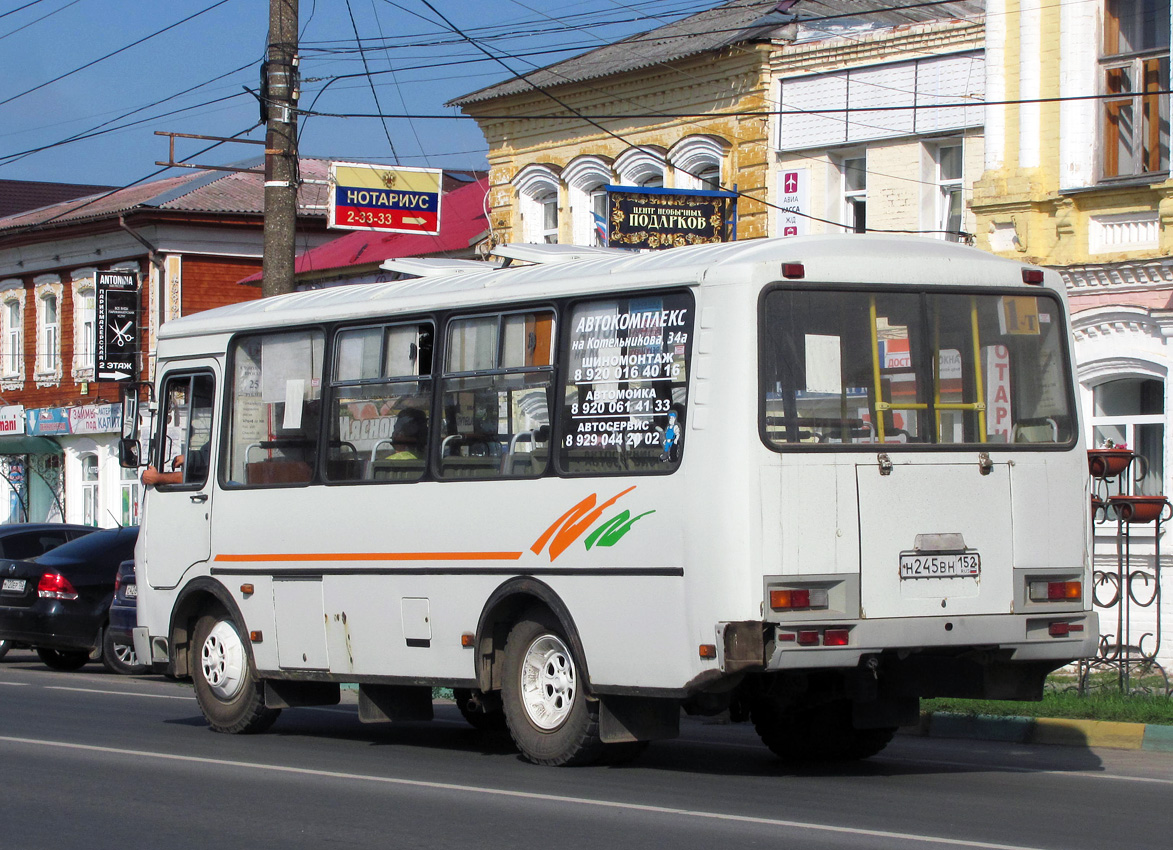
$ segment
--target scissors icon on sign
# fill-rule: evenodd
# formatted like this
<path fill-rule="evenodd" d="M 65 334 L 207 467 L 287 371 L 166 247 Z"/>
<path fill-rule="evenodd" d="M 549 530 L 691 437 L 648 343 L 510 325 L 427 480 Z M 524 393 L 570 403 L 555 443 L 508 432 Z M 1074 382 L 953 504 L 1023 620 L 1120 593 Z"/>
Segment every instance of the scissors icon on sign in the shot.
<path fill-rule="evenodd" d="M 129 320 L 120 330 L 115 323 L 110 323 L 110 329 L 114 335 L 114 343 L 119 346 L 126 345 L 132 341 L 132 335 L 130 331 L 133 323 Z"/>

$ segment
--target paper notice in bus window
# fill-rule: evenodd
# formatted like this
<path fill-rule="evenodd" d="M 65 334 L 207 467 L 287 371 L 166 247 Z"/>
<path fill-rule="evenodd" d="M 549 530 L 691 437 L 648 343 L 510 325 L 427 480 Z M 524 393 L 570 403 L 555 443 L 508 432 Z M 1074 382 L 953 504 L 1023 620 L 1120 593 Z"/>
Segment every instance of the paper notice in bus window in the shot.
<path fill-rule="evenodd" d="M 842 370 L 840 340 L 839 336 L 805 334 L 806 391 L 812 393 L 842 394 Z"/>
<path fill-rule="evenodd" d="M 1032 296 L 1002 296 L 1000 300 L 999 321 L 1001 335 L 1038 335 L 1040 331 L 1039 320 L 1038 299 Z"/>
<path fill-rule="evenodd" d="M 286 382 L 285 407 L 282 428 L 286 430 L 300 430 L 302 421 L 302 414 L 305 383 L 304 379 L 291 379 Z"/>

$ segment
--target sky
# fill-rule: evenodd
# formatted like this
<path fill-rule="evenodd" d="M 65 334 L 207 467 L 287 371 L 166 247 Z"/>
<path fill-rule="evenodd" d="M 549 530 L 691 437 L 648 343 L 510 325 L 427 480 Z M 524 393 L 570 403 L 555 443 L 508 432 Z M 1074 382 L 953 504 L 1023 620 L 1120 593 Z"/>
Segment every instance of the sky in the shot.
<path fill-rule="evenodd" d="M 155 131 L 263 139 L 256 92 L 267 39 L 270 0 L 0 0 L 0 179 L 124 186 L 151 177 L 178 173 L 154 164 L 169 157 L 169 141 Z M 302 156 L 460 170 L 485 168 L 487 146 L 476 124 L 444 102 L 527 71 L 720 4 L 717 0 L 300 0 L 301 108 L 318 114 L 301 116 L 299 148 Z M 260 156 L 261 146 L 233 144 L 177 139 L 175 159 L 222 166 Z M 446 116 L 442 119 L 345 117 L 361 114 Z"/>

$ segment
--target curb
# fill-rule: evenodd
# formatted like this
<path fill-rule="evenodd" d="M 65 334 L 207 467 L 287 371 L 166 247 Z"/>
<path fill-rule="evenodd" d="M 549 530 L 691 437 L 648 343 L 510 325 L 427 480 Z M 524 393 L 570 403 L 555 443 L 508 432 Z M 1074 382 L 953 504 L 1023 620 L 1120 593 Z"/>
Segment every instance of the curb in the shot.
<path fill-rule="evenodd" d="M 919 725 L 902 728 L 901 733 L 925 737 L 989 740 L 1014 743 L 1109 748 L 1173 752 L 1173 726 L 1119 722 L 1069 719 L 972 715 L 937 712 L 921 714 Z"/>

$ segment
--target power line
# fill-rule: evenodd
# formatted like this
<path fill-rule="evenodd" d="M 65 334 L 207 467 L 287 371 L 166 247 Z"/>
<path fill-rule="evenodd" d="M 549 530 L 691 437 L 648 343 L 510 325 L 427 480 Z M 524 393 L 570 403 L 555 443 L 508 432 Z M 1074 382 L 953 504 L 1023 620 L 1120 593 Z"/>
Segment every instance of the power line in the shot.
<path fill-rule="evenodd" d="M 382 110 L 377 92 L 373 80 L 370 76 L 370 72 L 367 62 L 365 52 L 361 53 L 364 70 L 367 77 L 372 95 L 377 109 Z M 356 41 L 361 47 L 362 41 L 354 17 L 350 2 L 350 0 L 346 0 L 346 5 L 349 17 L 355 36 Z M 396 151 L 388 128 L 385 119 L 382 124 L 387 141 L 393 156 L 398 160 L 398 155 Z"/>
<path fill-rule="evenodd" d="M 229 0 L 217 0 L 219 1 L 206 8 L 149 35 L 139 39 L 123 47 L 62 74 L 48 81 L 0 101 L 0 107 L 26 95 L 46 87 L 79 72 L 102 62 L 156 37 L 212 10 L 231 1 Z"/>
<path fill-rule="evenodd" d="M 7 38 L 52 16 L 76 4 L 79 0 L 73 0 L 51 11 L 0 36 L 0 40 Z"/>

